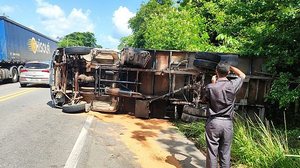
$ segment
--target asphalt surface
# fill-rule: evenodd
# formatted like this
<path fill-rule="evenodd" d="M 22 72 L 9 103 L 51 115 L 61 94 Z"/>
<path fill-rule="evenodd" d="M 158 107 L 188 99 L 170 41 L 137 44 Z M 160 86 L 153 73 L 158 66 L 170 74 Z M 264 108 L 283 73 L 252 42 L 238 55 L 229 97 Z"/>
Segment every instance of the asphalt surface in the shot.
<path fill-rule="evenodd" d="M 100 122 L 93 122 L 87 138 L 86 143 L 82 151 L 81 157 L 77 166 L 77 168 L 91 168 L 89 167 L 98 168 L 139 168 L 141 167 L 136 161 L 135 157 L 119 138 L 119 133 L 117 130 L 123 129 L 119 125 L 110 123 Z"/>
<path fill-rule="evenodd" d="M 120 139 L 126 129 L 122 124 L 110 122 L 104 122 L 100 119 L 87 113 L 82 113 L 72 114 L 64 113 L 59 109 L 52 107 L 50 99 L 49 87 L 45 86 L 32 86 L 21 88 L 19 83 L 0 84 L 0 168 L 59 168 L 63 167 L 68 168 L 74 167 L 81 168 L 143 168 L 153 167 L 150 163 L 146 165 L 141 164 L 138 157 L 142 157 L 147 160 L 144 156 L 137 156 L 134 151 L 126 146 L 124 141 Z M 193 144 L 172 128 L 167 130 L 161 131 L 157 139 L 157 143 L 163 151 L 169 152 L 170 156 L 164 162 L 168 167 L 185 168 L 205 167 L 205 158 Z M 171 140 L 165 137 L 172 137 Z M 177 162 L 181 164 L 173 164 Z M 130 140 L 134 143 L 137 142 Z"/>
<path fill-rule="evenodd" d="M 1 118 L 0 123 L 0 168 L 44 168 L 48 167 L 53 168 L 60 167 L 64 167 L 68 159 L 81 131 L 87 119 L 87 115 L 82 113 L 76 114 L 69 114 L 63 113 L 60 109 L 52 108 L 50 100 L 49 88 L 44 86 L 35 86 L 23 88 L 19 88 L 19 83 L 11 84 L 0 84 L 0 114 Z M 94 119 L 90 127 L 83 147 L 78 158 L 77 167 L 139 167 L 135 162 L 129 150 L 112 135 L 114 134 L 104 133 L 100 130 L 108 130 L 108 127 L 113 127 L 113 125 L 104 124 Z"/>

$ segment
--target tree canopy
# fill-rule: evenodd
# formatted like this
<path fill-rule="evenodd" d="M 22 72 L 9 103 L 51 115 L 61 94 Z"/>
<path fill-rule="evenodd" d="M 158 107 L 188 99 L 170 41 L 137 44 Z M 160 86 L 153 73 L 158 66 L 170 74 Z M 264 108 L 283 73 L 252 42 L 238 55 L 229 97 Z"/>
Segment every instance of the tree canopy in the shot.
<path fill-rule="evenodd" d="M 60 40 L 58 45 L 60 46 L 58 47 L 64 47 L 79 46 L 96 47 L 102 48 L 101 46 L 96 44 L 96 39 L 94 33 L 88 32 L 74 32 L 72 33 L 67 35 Z"/>

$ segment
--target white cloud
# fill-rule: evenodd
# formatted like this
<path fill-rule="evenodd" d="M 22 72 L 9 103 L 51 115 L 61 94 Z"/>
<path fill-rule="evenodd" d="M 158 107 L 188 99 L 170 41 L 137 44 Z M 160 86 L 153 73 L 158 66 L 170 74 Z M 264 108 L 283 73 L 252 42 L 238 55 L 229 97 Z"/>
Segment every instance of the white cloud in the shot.
<path fill-rule="evenodd" d="M 107 36 L 107 39 L 110 44 L 114 46 L 116 46 L 120 43 L 119 39 L 115 38 L 111 36 Z"/>
<path fill-rule="evenodd" d="M 1 7 L 0 5 L 0 13 L 1 15 L 4 14 L 10 13 L 14 11 L 14 8 L 11 6 L 6 5 L 2 5 Z"/>
<path fill-rule="evenodd" d="M 47 2 L 41 0 L 37 0 L 38 5 L 38 9 L 37 7 L 36 12 L 44 19 L 54 19 L 62 17 L 66 17 L 65 16 L 64 12 L 59 6 L 50 4 Z"/>
<path fill-rule="evenodd" d="M 36 12 L 40 15 L 42 22 L 43 26 L 45 26 L 45 30 L 51 34 L 49 35 L 54 38 L 61 37 L 73 32 L 94 32 L 94 25 L 90 19 L 89 20 L 90 10 L 84 11 L 80 9 L 73 8 L 69 14 L 65 13 L 60 6 L 51 4 L 50 3 L 43 0 L 36 0 L 37 4 L 37 7 Z"/>
<path fill-rule="evenodd" d="M 99 36 L 99 44 L 100 44 L 105 48 L 116 49 L 120 42 L 118 38 L 114 38 L 113 36 L 109 35 L 103 35 L 103 34 Z"/>
<path fill-rule="evenodd" d="M 118 34 L 122 36 L 127 36 L 131 34 L 132 32 L 132 31 L 129 27 L 128 20 L 129 22 L 129 19 L 135 16 L 135 13 L 131 12 L 128 8 L 121 6 L 114 12 L 114 14 L 112 19 L 113 21 L 113 23 L 116 28 Z"/>

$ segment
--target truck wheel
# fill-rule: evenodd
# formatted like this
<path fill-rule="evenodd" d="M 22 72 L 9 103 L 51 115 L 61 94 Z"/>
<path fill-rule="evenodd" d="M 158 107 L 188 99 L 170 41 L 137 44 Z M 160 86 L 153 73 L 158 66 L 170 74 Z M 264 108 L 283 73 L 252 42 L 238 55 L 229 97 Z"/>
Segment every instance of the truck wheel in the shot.
<path fill-rule="evenodd" d="M 181 120 L 185 122 L 193 122 L 200 121 L 201 119 L 205 119 L 197 116 L 189 115 L 191 114 L 182 113 Z"/>
<path fill-rule="evenodd" d="M 18 82 L 18 70 L 15 68 L 13 68 L 12 71 L 12 77 L 11 82 L 15 83 Z"/>
<path fill-rule="evenodd" d="M 26 84 L 20 84 L 21 87 L 26 87 L 28 85 Z"/>
<path fill-rule="evenodd" d="M 216 66 L 217 66 L 217 62 L 209 61 L 210 60 L 199 59 L 195 59 L 193 63 L 193 65 L 199 68 L 214 70 L 215 70 Z"/>
<path fill-rule="evenodd" d="M 201 107 L 197 108 L 187 105 L 186 104 L 183 108 L 183 113 L 184 113 L 195 116 L 200 117 L 206 117 L 206 110 L 205 108 L 207 107 Z"/>
<path fill-rule="evenodd" d="M 221 59 L 220 61 L 223 62 L 225 62 L 233 66 L 238 66 L 238 55 L 228 54 L 222 54 L 220 55 Z"/>
<path fill-rule="evenodd" d="M 195 56 L 196 59 L 202 59 L 215 62 L 220 62 L 221 58 L 220 55 L 219 55 L 215 53 L 201 52 L 197 52 Z"/>
<path fill-rule="evenodd" d="M 61 108 L 62 108 L 62 106 L 65 102 L 65 98 L 64 94 L 60 93 L 62 92 L 55 93 L 53 89 L 52 91 L 52 86 L 50 86 L 50 94 L 52 102 L 52 107 Z"/>
<path fill-rule="evenodd" d="M 89 54 L 92 48 L 90 47 L 68 47 L 66 48 L 65 49 L 65 53 L 68 54 L 73 55 L 75 54 L 80 55 L 84 55 Z"/>
<path fill-rule="evenodd" d="M 84 112 L 85 112 L 85 107 L 86 103 L 84 102 L 80 102 L 82 103 L 74 104 L 66 104 L 62 106 L 62 111 L 68 113 Z"/>

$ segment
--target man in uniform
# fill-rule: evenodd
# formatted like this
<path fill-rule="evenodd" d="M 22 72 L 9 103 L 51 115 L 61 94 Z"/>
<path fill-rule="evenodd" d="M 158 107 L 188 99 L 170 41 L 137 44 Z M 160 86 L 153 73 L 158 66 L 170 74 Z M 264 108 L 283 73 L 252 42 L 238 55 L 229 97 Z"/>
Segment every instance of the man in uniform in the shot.
<path fill-rule="evenodd" d="M 236 97 L 237 92 L 241 87 L 245 78 L 245 74 L 237 68 L 230 65 L 226 63 L 219 63 L 216 68 L 216 75 L 213 76 L 210 84 L 207 85 L 206 90 L 205 100 L 207 103 L 207 110 L 208 118 L 206 124 L 206 141 L 207 145 L 206 168 L 218 168 L 218 156 L 219 158 L 221 168 L 230 168 L 230 157 L 231 145 L 233 137 L 233 122 L 232 124 L 234 109 L 234 105 Z M 231 71 L 238 76 L 236 79 L 228 80 L 226 77 Z"/>

